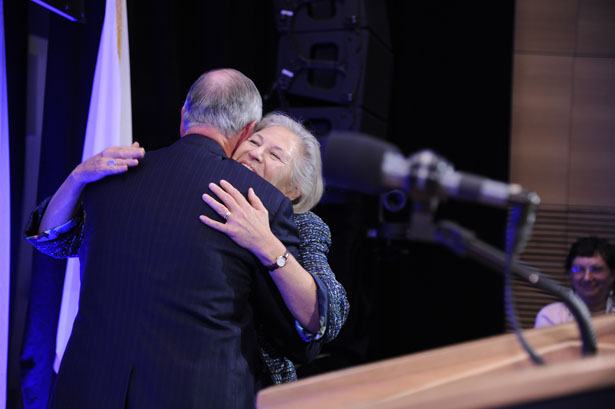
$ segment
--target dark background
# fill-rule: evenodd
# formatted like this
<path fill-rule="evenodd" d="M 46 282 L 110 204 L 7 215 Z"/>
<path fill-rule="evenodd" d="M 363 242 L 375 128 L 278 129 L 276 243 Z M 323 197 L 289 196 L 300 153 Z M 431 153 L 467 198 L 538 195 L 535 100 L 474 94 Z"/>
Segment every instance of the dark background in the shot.
<path fill-rule="evenodd" d="M 386 12 L 386 28 L 390 35 L 392 73 L 389 78 L 365 77 L 370 84 L 391 83 L 386 135 L 378 135 L 397 145 L 407 155 L 425 147 L 438 152 L 458 169 L 501 180 L 508 180 L 514 10 L 514 0 L 461 2 L 450 0 L 416 2 L 390 0 L 370 2 Z M 351 304 L 350 316 L 338 339 L 325 347 L 323 357 L 299 369 L 300 377 L 504 332 L 505 325 L 502 282 L 499 274 L 434 244 L 383 238 L 368 238 L 368 232 L 379 224 L 379 197 L 330 190 L 315 211 L 330 225 L 334 239 L 329 258 L 334 272 L 345 287 Z M 265 103 L 266 111 L 279 108 L 280 101 L 271 90 L 278 77 L 277 68 L 279 34 L 276 27 L 277 1 L 140 1 L 128 0 L 133 120 L 133 135 L 148 151 L 168 145 L 178 138 L 180 111 L 188 87 L 203 71 L 220 67 L 234 67 L 252 78 L 262 93 L 272 95 Z M 40 176 L 37 196 L 40 200 L 55 191 L 70 170 L 79 163 L 105 2 L 84 0 L 85 22 L 72 23 L 29 2 L 4 2 L 5 12 L 10 106 L 13 220 L 21 221 L 20 207 L 25 151 L 24 133 L 26 98 L 27 37 L 30 33 L 49 38 L 49 47 Z M 34 254 L 30 277 L 17 276 L 18 268 L 12 266 L 11 335 L 9 357 L 9 407 L 19 407 L 21 399 L 19 374 L 35 373 L 49 363 L 55 337 L 54 320 L 35 318 L 39 314 L 57 314 L 64 262 Z M 506 211 L 452 200 L 439 206 L 436 219 L 451 219 L 475 232 L 479 238 L 502 249 L 506 218 Z M 13 261 L 22 240 L 22 222 L 13 223 Z M 400 222 L 408 221 L 411 213 L 406 209 L 397 214 L 385 213 L 383 217 Z M 296 98 L 298 104 L 327 108 L 333 104 Z M 41 369 L 42 377 L 48 381 L 50 374 Z M 51 342 L 43 335 L 54 333 Z"/>

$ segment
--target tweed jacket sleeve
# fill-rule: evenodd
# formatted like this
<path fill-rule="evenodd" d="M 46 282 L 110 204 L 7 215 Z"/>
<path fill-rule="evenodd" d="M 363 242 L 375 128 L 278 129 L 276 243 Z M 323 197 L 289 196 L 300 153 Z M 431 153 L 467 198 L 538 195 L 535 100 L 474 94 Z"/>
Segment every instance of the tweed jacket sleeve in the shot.
<path fill-rule="evenodd" d="M 37 235 L 41 220 L 43 215 L 52 197 L 48 197 L 38 204 L 31 214 L 24 233 L 25 239 L 33 245 L 36 249 L 45 254 L 60 259 L 73 257 L 77 257 L 80 248 L 83 241 L 85 214 L 81 204 L 72 219 L 63 224 Z"/>
<path fill-rule="evenodd" d="M 298 229 L 300 241 L 298 259 L 300 263 L 314 278 L 317 285 L 320 320 L 320 328 L 317 334 L 312 334 L 295 321 L 295 325 L 299 333 L 306 342 L 318 341 L 323 342 L 329 342 L 337 336 L 348 315 L 349 305 L 345 289 L 337 280 L 328 263 L 327 258 L 328 251 L 331 244 L 331 234 L 329 228 L 320 217 L 311 212 L 293 215 Z M 266 331 L 259 327 L 259 348 L 272 382 L 278 384 L 294 381 L 298 378 L 294 363 L 272 344 Z"/>
<path fill-rule="evenodd" d="M 327 256 L 331 242 L 331 234 L 328 226 L 321 218 L 312 212 L 295 214 L 295 222 L 298 228 L 300 241 L 298 262 L 314 277 L 317 284 L 318 291 L 320 318 L 320 330 L 315 339 L 322 338 L 322 342 L 329 342 L 337 336 L 347 318 L 349 310 L 349 305 L 345 289 L 337 280 L 328 263 Z M 305 335 L 308 332 L 296 323 L 298 330 Z M 309 341 L 309 336 L 305 337 Z"/>

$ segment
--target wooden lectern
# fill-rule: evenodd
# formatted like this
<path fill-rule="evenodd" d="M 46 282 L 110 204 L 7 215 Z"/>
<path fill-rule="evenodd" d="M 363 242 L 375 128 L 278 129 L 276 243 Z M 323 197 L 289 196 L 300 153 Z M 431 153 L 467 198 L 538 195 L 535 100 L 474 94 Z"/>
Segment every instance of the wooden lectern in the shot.
<path fill-rule="evenodd" d="M 257 397 L 257 408 L 262 409 L 316 409 L 320 408 L 373 409 L 428 408 L 432 409 L 509 408 L 558 408 L 581 407 L 586 409 L 615 408 L 615 315 L 606 315 L 592 319 L 598 340 L 598 354 L 591 357 L 581 357 L 581 344 L 577 324 L 573 322 L 551 327 L 524 331 L 524 336 L 537 353 L 545 359 L 547 365 L 537 366 L 532 363 L 521 346 L 515 334 L 507 334 L 422 352 L 316 376 L 262 390 Z"/>

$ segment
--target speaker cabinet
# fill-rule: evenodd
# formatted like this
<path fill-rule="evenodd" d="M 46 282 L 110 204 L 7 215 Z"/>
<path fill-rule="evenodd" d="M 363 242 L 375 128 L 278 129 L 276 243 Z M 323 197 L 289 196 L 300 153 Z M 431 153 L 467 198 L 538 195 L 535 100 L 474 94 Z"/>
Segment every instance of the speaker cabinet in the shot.
<path fill-rule="evenodd" d="M 392 53 L 367 30 L 344 30 L 338 31 L 307 32 L 299 34 L 289 34 L 280 37 L 278 50 L 277 71 L 286 93 L 346 106 L 361 107 L 375 116 L 385 120 L 388 116 L 392 73 Z"/>
<path fill-rule="evenodd" d="M 339 30 L 367 29 L 390 49 L 390 33 L 388 22 L 387 8 L 382 0 L 318 0 L 314 1 L 296 0 L 274 0 L 274 9 L 276 13 L 276 22 L 279 33 L 294 33 Z"/>
<path fill-rule="evenodd" d="M 295 107 L 286 110 L 291 116 L 303 122 L 307 128 L 311 130 L 316 137 L 320 138 L 326 136 L 333 130 L 349 130 L 372 135 L 382 138 L 386 138 L 387 132 L 387 122 L 377 118 L 368 112 L 360 108 L 338 107 Z"/>

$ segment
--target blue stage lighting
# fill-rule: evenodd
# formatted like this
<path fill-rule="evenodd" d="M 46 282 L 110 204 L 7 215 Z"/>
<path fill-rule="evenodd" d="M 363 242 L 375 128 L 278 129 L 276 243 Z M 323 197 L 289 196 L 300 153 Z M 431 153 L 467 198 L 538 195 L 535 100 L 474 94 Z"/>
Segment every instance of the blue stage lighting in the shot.
<path fill-rule="evenodd" d="M 33 2 L 65 18 L 71 21 L 81 21 L 85 19 L 84 13 L 83 0 L 75 0 L 71 1 L 63 0 L 30 0 Z"/>

